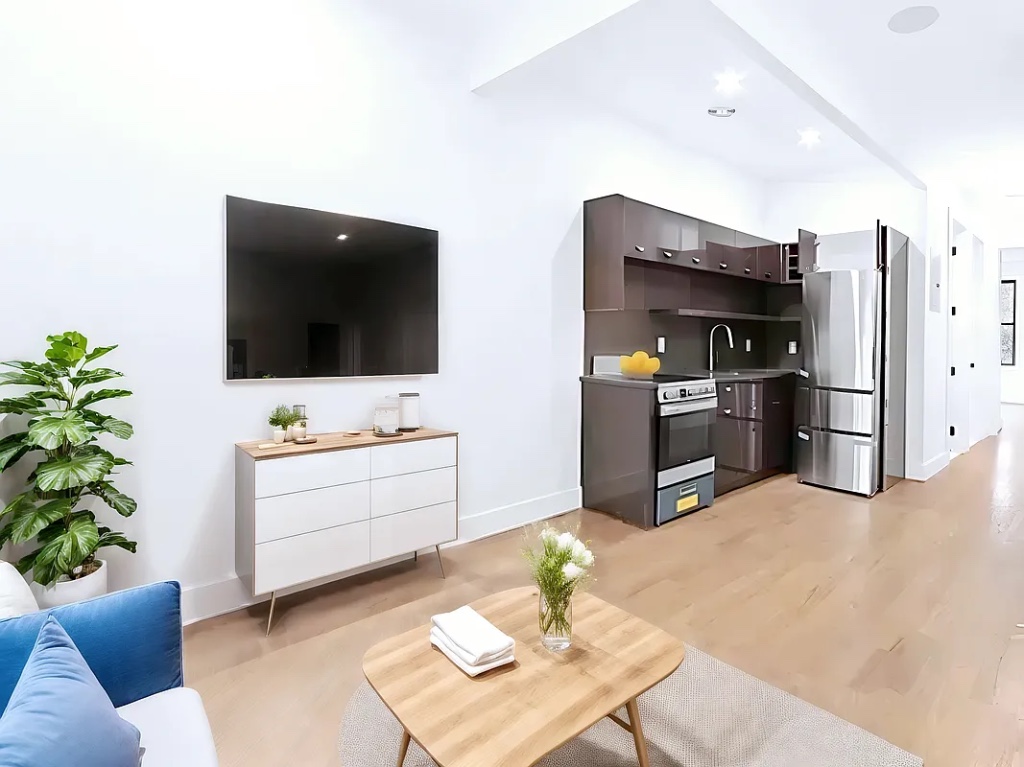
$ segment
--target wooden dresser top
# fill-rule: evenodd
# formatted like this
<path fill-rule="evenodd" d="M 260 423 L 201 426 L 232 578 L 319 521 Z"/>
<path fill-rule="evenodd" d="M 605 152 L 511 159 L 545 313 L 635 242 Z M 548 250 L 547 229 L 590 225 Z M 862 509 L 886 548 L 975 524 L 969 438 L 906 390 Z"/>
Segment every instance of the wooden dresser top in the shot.
<path fill-rule="evenodd" d="M 413 432 L 405 432 L 393 437 L 376 437 L 371 430 L 363 430 L 356 436 L 348 436 L 343 432 L 337 432 L 307 435 L 318 439 L 317 443 L 302 445 L 287 443 L 264 449 L 258 447 L 263 444 L 274 444 L 272 439 L 259 440 L 236 443 L 236 446 L 257 460 L 358 448 L 380 445 L 397 444 L 415 441 L 457 436 L 457 432 L 430 428 L 421 428 Z"/>

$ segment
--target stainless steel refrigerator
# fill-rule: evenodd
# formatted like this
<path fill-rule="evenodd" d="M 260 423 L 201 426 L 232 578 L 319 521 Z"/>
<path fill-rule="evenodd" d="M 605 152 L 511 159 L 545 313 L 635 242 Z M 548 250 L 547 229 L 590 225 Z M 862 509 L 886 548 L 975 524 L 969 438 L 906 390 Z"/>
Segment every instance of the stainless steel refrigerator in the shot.
<path fill-rule="evenodd" d="M 877 224 L 874 240 L 874 253 L 853 254 L 874 269 L 821 271 L 804 275 L 802 337 L 804 361 L 796 397 L 796 462 L 799 482 L 870 496 L 890 487 L 906 475 L 906 363 L 908 292 L 909 238 L 894 229 Z"/>

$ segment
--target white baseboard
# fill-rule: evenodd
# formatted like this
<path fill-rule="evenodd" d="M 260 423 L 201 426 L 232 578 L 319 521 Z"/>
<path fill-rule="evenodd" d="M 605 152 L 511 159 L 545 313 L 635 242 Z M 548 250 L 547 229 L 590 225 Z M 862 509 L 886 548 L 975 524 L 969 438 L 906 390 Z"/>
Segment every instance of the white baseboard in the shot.
<path fill-rule="evenodd" d="M 581 488 L 576 488 L 555 493 L 459 519 L 459 541 L 463 543 L 497 534 L 581 508 Z"/>
<path fill-rule="evenodd" d="M 937 474 L 948 465 L 950 461 L 950 457 L 948 451 L 944 451 L 918 466 L 908 466 L 907 476 L 911 479 L 919 481 L 926 481 Z"/>
<path fill-rule="evenodd" d="M 519 527 L 579 508 L 581 501 L 581 488 L 575 488 L 459 519 L 459 540 L 447 546 L 457 545 Z M 254 597 L 236 576 L 204 585 L 182 588 L 182 620 L 187 625 L 205 619 L 232 612 L 269 599 L 269 595 Z M 279 596 L 303 590 L 409 559 L 412 554 L 399 556 L 279 592 Z"/>

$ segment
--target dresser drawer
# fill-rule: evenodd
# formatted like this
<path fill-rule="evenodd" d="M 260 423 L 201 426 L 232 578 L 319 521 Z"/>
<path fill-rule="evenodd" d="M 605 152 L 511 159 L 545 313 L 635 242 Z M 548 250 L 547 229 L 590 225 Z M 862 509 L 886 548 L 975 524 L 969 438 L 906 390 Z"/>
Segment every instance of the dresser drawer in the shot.
<path fill-rule="evenodd" d="M 457 491 L 457 469 L 453 467 L 371 480 L 370 507 L 372 517 L 379 517 L 455 500 Z"/>
<path fill-rule="evenodd" d="M 258 544 L 255 553 L 254 594 L 262 594 L 341 572 L 370 563 L 370 521 L 364 521 Z"/>
<path fill-rule="evenodd" d="M 370 465 L 372 478 L 378 478 L 455 466 L 457 451 L 457 439 L 453 437 L 408 442 L 400 444 L 375 446 L 370 448 Z"/>
<path fill-rule="evenodd" d="M 454 540 L 457 536 L 457 505 L 454 501 L 414 510 L 371 519 L 371 558 L 375 561 L 433 546 L 437 544 Z"/>
<path fill-rule="evenodd" d="M 255 503 L 255 540 L 256 544 L 368 519 L 370 515 L 370 481 L 354 483 L 259 499 Z"/>
<path fill-rule="evenodd" d="M 256 461 L 255 486 L 255 497 L 262 498 L 367 480 L 370 474 L 370 449 L 353 449 Z"/>

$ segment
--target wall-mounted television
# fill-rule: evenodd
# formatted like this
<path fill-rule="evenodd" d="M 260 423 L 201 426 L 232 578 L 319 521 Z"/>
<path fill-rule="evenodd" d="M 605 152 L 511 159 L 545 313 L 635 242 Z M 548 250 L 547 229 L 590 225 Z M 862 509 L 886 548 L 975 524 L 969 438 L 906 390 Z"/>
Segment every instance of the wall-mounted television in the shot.
<path fill-rule="evenodd" d="M 226 379 L 289 379 L 432 374 L 438 372 L 438 232 L 413 226 L 228 196 L 226 202 Z"/>

